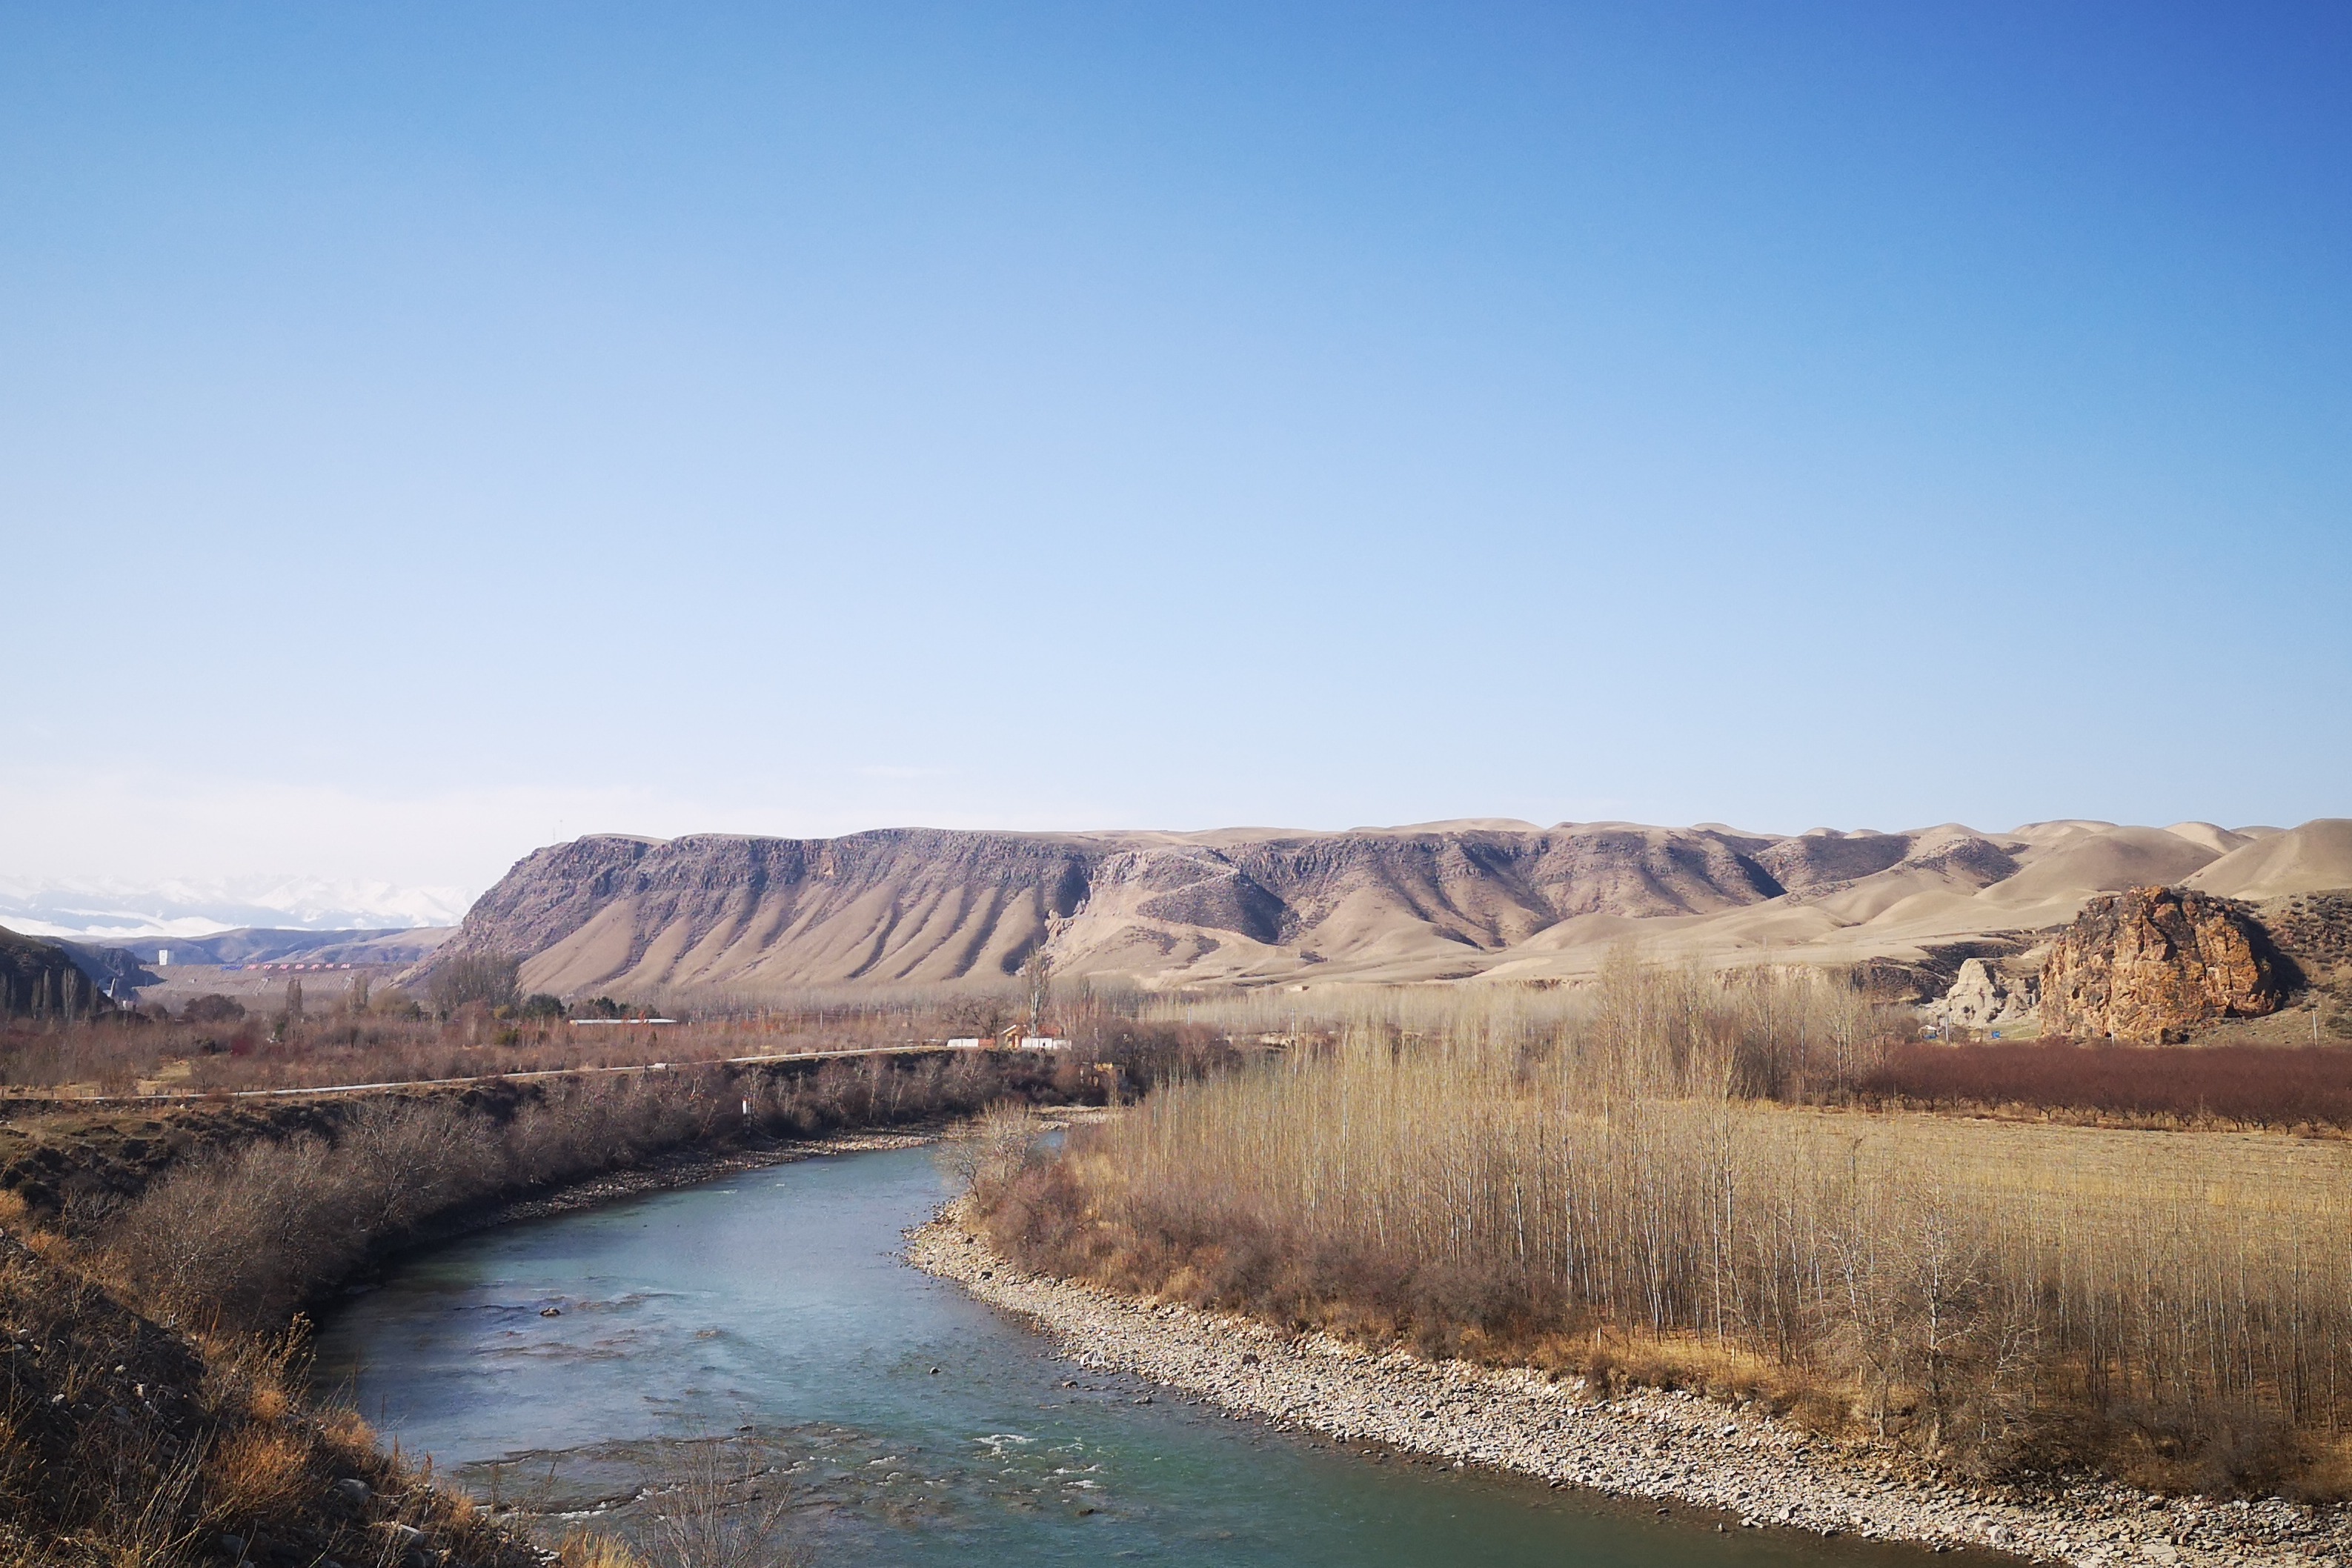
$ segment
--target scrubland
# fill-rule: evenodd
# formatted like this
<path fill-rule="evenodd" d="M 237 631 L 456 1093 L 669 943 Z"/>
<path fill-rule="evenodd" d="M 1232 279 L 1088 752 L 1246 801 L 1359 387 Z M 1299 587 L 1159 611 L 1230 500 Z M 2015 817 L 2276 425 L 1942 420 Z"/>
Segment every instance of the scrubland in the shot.
<path fill-rule="evenodd" d="M 1826 1434 L 1905 1451 L 1983 1477 L 2095 1470 L 2151 1487 L 2339 1498 L 2352 1484 L 2352 1144 L 2260 1135 L 2152 1132 L 1870 1112 L 1861 1091 L 1902 1054 L 1853 992 L 1820 977 L 1646 972 L 1626 958 L 1582 1002 L 1414 998 L 1411 1012 L 1344 1020 L 1338 1042 L 1226 1075 L 1169 1084 L 1120 1121 L 1072 1133 L 1064 1156 L 978 1188 L 991 1242 L 1028 1268 L 1421 1351 L 1758 1399 Z"/>

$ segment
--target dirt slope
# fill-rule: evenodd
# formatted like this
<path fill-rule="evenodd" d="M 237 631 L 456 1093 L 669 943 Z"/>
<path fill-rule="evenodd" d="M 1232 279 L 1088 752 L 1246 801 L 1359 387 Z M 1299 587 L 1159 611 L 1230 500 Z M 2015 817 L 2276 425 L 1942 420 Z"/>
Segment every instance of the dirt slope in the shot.
<path fill-rule="evenodd" d="M 326 1563 L 446 1564 L 446 1568 L 533 1568 L 540 1555 L 374 1445 L 366 1426 L 346 1412 L 313 1412 L 289 1394 L 287 1363 L 267 1342 L 214 1334 L 196 1340 L 152 1321 L 77 1268 L 60 1246 L 27 1247 L 16 1215 L 0 1239 L 0 1339 L 6 1346 L 0 1399 L 0 1561 L 38 1568 L 89 1564 L 250 1563 L 256 1568 L 289 1568 Z"/>

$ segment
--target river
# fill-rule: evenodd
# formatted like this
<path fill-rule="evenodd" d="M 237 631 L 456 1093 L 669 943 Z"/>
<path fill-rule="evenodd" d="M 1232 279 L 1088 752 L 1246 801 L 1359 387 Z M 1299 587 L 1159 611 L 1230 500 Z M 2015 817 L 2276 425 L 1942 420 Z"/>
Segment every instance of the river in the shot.
<path fill-rule="evenodd" d="M 1273 1431 L 1127 1378 L 1080 1372 L 1019 1323 L 898 1261 L 901 1230 L 924 1219 L 946 1194 L 927 1150 L 823 1157 L 488 1231 L 404 1259 L 378 1289 L 348 1300 L 321 1325 L 318 1374 L 411 1454 L 430 1452 L 439 1471 L 484 1500 L 544 1516 L 600 1512 L 604 1526 L 627 1534 L 661 1505 L 636 1493 L 699 1443 L 784 1472 L 796 1499 L 796 1527 L 826 1563 L 994 1565 L 1122 1562 L 1243 1568 L 1608 1565 L 1612 1568 L 1796 1568 L 1796 1564 L 1919 1564 L 1928 1554 L 1916 1548 L 1750 1531 L 1498 1476 Z"/>

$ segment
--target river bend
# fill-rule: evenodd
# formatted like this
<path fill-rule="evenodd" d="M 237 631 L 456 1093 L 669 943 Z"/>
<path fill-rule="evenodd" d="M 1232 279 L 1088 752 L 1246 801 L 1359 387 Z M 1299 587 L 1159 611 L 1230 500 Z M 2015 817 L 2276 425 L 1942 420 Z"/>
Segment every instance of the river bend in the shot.
<path fill-rule="evenodd" d="M 1794 1568 L 1811 1564 L 1920 1564 L 1919 1548 L 1745 1531 L 1541 1485 L 1273 1431 L 1124 1377 L 1081 1373 L 1017 1321 L 899 1262 L 900 1232 L 926 1218 L 946 1193 L 927 1150 L 826 1156 L 500 1228 L 417 1254 L 329 1316 L 320 1333 L 319 1380 L 352 1398 L 381 1431 L 485 1500 L 635 1530 L 658 1504 L 637 1494 L 685 1442 L 723 1437 L 789 1477 L 802 1527 L 829 1563 L 997 1565 L 1130 1562 L 1207 1568 Z"/>

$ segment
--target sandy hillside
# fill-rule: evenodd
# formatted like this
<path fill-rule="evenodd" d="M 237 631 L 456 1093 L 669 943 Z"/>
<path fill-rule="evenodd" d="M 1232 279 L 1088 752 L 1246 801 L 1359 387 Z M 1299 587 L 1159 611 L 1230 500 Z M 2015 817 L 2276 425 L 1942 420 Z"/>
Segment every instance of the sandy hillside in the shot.
<path fill-rule="evenodd" d="M 2289 831 L 2264 835 L 2205 867 L 2187 879 L 2189 887 L 2223 896 L 2256 900 L 2352 887 L 2352 818 L 2323 818 Z"/>

